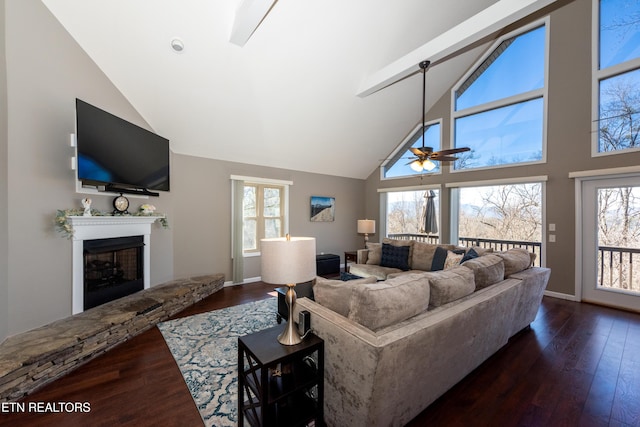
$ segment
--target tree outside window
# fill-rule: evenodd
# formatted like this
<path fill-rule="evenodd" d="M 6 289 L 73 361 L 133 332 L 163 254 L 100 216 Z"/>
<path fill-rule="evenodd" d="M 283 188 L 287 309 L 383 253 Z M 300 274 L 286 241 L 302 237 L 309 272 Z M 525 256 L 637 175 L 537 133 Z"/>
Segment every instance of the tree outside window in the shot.
<path fill-rule="evenodd" d="M 282 237 L 282 232 L 284 219 L 283 198 L 284 187 L 264 184 L 255 184 L 245 183 L 244 189 L 243 208 L 243 248 L 245 252 L 259 252 L 259 239 L 266 238 Z"/>

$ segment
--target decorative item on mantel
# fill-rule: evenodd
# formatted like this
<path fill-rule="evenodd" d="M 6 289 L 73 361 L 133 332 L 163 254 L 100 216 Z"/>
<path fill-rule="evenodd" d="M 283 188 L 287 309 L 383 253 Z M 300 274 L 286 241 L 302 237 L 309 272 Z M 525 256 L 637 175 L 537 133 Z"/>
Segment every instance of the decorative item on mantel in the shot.
<path fill-rule="evenodd" d="M 92 200 L 89 198 L 86 198 L 82 199 L 82 204 L 84 209 L 83 216 L 92 216 L 91 213 L 91 206 Z"/>
<path fill-rule="evenodd" d="M 71 239 L 74 234 L 74 230 L 68 219 L 69 217 L 76 216 L 101 216 L 105 217 L 110 216 L 115 216 L 110 212 L 102 212 L 89 207 L 88 211 L 89 215 L 86 215 L 87 209 L 86 206 L 82 209 L 75 209 L 57 210 L 57 212 L 54 220 L 57 231 L 64 235 L 67 239 Z M 168 229 L 169 227 L 165 214 L 155 213 L 155 206 L 148 204 L 143 204 L 136 213 L 131 213 L 127 215 L 115 215 L 119 217 L 128 216 L 150 216 L 157 217 L 156 222 L 160 223 L 163 228 Z M 85 199 L 83 199 L 83 207 L 85 204 Z"/>

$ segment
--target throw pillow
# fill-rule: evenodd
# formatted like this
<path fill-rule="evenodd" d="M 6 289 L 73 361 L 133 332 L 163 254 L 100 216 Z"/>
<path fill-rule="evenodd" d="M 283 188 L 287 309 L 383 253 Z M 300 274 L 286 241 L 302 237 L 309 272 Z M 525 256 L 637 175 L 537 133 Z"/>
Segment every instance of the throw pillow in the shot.
<path fill-rule="evenodd" d="M 431 267 L 431 271 L 436 271 L 443 270 L 446 261 L 448 250 L 443 247 L 438 246 L 435 251 Z"/>
<path fill-rule="evenodd" d="M 366 264 L 375 265 L 380 265 L 381 260 L 382 244 L 380 243 L 373 243 L 367 242 L 366 247 L 368 250 L 368 254 Z"/>
<path fill-rule="evenodd" d="M 382 243 L 382 252 L 380 264 L 381 266 L 386 267 L 397 268 L 405 271 L 409 270 L 409 265 L 408 263 L 410 247 L 408 246 L 394 246 L 390 244 Z"/>
<path fill-rule="evenodd" d="M 345 282 L 338 280 L 325 279 L 321 277 L 317 277 L 313 288 L 314 298 L 317 303 L 345 317 L 349 316 L 349 308 L 351 303 L 352 293 L 354 288 L 369 283 L 377 283 L 376 277 L 362 278 Z"/>
<path fill-rule="evenodd" d="M 431 271 L 437 271 L 444 270 L 444 266 L 447 261 L 447 255 L 449 255 L 449 252 L 453 252 L 455 254 L 464 254 L 464 250 L 460 249 L 449 249 L 445 246 L 438 246 L 433 256 L 433 261 L 431 264 Z"/>
<path fill-rule="evenodd" d="M 473 247 L 467 251 L 460 262 L 460 264 L 464 263 L 466 261 L 479 257 L 479 255 Z"/>
<path fill-rule="evenodd" d="M 382 244 L 383 243 L 389 244 L 393 246 L 399 246 L 403 247 L 405 246 L 409 247 L 409 267 L 412 268 L 411 262 L 413 250 L 413 248 L 415 241 L 413 240 L 402 240 L 386 238 L 383 238 Z"/>
<path fill-rule="evenodd" d="M 456 253 L 453 251 L 448 251 L 444 266 L 444 270 L 446 270 L 450 269 L 459 265 L 464 256 L 464 254 L 460 254 Z"/>
<path fill-rule="evenodd" d="M 340 275 L 340 280 L 343 281 L 347 281 L 360 279 L 363 277 L 359 276 L 345 272 L 341 272 Z"/>

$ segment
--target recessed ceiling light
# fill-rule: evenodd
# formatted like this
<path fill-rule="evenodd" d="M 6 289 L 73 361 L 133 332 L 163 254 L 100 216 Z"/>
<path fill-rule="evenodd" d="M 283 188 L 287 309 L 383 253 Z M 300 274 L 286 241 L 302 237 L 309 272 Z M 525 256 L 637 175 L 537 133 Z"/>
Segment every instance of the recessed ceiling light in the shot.
<path fill-rule="evenodd" d="M 178 38 L 175 38 L 171 40 L 171 47 L 175 52 L 179 53 L 183 51 L 184 49 L 184 44 L 182 40 Z"/>

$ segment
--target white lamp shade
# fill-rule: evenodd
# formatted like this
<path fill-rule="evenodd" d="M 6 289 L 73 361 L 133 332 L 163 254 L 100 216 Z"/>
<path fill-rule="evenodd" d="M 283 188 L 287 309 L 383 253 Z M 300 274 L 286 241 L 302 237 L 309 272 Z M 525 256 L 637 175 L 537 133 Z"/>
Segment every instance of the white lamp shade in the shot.
<path fill-rule="evenodd" d="M 315 238 L 307 237 L 290 237 L 290 241 L 285 238 L 279 238 L 261 239 L 261 277 L 262 281 L 272 284 L 295 284 L 310 281 L 316 277 L 316 242 Z"/>
<path fill-rule="evenodd" d="M 363 220 L 358 220 L 357 223 L 357 232 L 359 233 L 366 234 L 371 234 L 375 233 L 375 220 L 370 220 L 367 219 Z"/>

